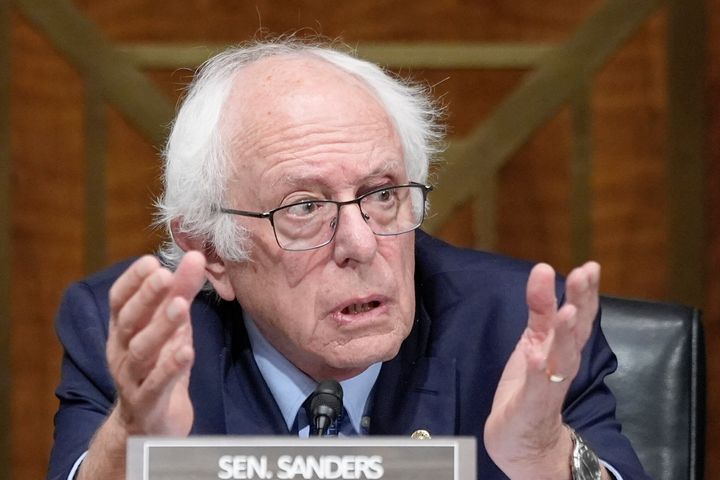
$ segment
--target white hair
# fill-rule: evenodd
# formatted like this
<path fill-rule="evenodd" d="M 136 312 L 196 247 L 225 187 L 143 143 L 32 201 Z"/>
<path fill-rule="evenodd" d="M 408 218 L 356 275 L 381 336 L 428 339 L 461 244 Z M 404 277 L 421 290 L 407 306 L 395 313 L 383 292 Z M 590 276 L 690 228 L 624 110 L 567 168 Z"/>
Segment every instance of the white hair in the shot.
<path fill-rule="evenodd" d="M 302 55 L 313 56 L 324 60 L 362 81 L 375 95 L 391 120 L 401 141 L 405 166 L 409 180 L 423 183 L 427 181 L 430 164 L 442 148 L 444 130 L 439 121 L 443 110 L 430 98 L 429 87 L 397 78 L 376 65 L 330 47 L 289 38 L 270 41 L 255 42 L 230 48 L 207 61 L 199 69 L 176 116 L 164 152 L 164 193 L 157 203 L 157 224 L 166 226 L 170 236 L 159 252 L 163 261 L 172 268 L 176 267 L 184 253 L 172 236 L 173 228 L 212 246 L 220 257 L 233 261 L 248 260 L 247 232 L 233 217 L 218 212 L 218 206 L 223 205 L 230 171 L 225 143 L 220 134 L 220 122 L 224 107 L 238 72 L 251 63 L 273 56 Z"/>

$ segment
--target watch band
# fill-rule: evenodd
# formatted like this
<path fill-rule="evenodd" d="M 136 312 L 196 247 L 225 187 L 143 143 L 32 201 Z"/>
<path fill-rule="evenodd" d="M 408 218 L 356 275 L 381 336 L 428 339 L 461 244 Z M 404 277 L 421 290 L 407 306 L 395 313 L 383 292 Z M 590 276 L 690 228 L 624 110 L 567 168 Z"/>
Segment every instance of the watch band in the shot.
<path fill-rule="evenodd" d="M 580 435 L 575 432 L 572 428 L 566 425 L 571 435 L 573 446 L 573 450 L 570 463 L 573 480 L 601 480 L 602 476 L 602 467 L 598 458 L 594 451 L 585 442 Z"/>

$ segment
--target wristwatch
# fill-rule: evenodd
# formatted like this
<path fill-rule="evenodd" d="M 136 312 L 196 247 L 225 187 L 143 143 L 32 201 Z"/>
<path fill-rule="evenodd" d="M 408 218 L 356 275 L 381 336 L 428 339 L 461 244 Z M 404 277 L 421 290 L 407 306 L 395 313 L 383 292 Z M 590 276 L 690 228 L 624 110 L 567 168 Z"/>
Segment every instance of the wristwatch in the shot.
<path fill-rule="evenodd" d="M 601 480 L 602 476 L 602 468 L 597 455 L 573 429 L 567 426 L 573 442 L 573 450 L 571 458 L 571 471 L 573 480 Z"/>

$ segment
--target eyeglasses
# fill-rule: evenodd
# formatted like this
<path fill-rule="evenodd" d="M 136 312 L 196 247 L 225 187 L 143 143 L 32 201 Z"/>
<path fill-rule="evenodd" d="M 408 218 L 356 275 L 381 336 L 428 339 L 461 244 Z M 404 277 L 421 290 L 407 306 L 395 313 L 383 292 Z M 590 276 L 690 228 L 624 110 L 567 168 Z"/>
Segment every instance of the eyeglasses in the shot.
<path fill-rule="evenodd" d="M 352 200 L 341 202 L 330 200 L 306 200 L 286 205 L 264 212 L 253 212 L 220 207 L 219 211 L 223 213 L 258 218 L 267 218 L 272 225 L 277 243 L 282 249 L 292 251 L 303 251 L 319 248 L 332 242 L 336 233 L 339 219 L 340 207 L 347 205 L 357 204 L 363 218 L 375 235 L 382 236 L 393 236 L 409 232 L 419 227 L 424 220 L 425 204 L 428 194 L 433 188 L 428 185 L 412 182 L 406 185 L 396 185 L 379 188 L 366 193 Z"/>

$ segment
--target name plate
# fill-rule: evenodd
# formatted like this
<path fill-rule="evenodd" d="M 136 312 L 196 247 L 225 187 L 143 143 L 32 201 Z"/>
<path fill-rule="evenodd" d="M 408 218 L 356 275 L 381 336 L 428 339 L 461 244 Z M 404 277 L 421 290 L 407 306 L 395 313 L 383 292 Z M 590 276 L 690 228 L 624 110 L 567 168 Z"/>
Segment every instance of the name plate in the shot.
<path fill-rule="evenodd" d="M 127 480 L 232 480 L 239 479 L 276 480 L 359 480 L 476 480 L 476 443 L 473 437 L 442 437 L 425 440 L 415 440 L 404 437 L 357 437 L 300 439 L 293 437 L 206 437 L 199 436 L 179 439 L 163 437 L 131 437 L 128 442 Z"/>

